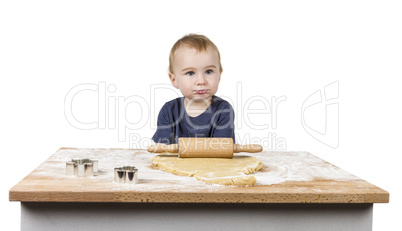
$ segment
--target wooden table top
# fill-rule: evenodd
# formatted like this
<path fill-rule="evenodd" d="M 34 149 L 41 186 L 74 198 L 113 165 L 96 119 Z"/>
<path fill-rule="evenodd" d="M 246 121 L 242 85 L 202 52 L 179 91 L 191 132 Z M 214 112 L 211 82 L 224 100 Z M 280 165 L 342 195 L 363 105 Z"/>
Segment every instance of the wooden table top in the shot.
<path fill-rule="evenodd" d="M 95 149 L 61 148 L 9 191 L 9 201 L 15 201 L 30 202 L 34 201 L 41 202 L 145 202 L 196 203 L 389 203 L 389 193 L 307 152 L 288 152 L 266 151 L 259 153 L 239 153 L 259 158 L 264 164 L 263 169 L 253 174 L 258 181 L 253 187 L 246 187 L 211 185 L 199 181 L 192 177 L 180 176 L 165 172 L 154 167 L 151 160 L 155 155 L 144 150 L 138 149 Z M 74 158 L 84 158 L 97 159 L 99 163 L 99 171 L 98 175 L 91 177 L 66 176 L 66 162 Z M 113 183 L 114 175 L 114 167 L 133 165 L 139 169 L 138 184 Z"/>

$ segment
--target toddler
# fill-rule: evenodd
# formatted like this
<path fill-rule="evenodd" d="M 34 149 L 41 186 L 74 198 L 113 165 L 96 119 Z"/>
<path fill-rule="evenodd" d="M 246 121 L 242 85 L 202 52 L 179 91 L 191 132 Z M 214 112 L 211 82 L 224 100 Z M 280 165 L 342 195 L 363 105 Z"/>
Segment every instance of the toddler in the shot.
<path fill-rule="evenodd" d="M 157 130 L 152 138 L 154 142 L 166 144 L 178 144 L 178 137 L 229 137 L 233 139 L 233 143 L 235 143 L 234 127 L 234 112 L 232 106 L 225 100 L 215 95 L 217 91 L 221 76 L 222 70 L 219 51 L 213 42 L 203 35 L 189 34 L 178 40 L 172 47 L 169 58 L 169 77 L 171 82 L 174 87 L 180 90 L 183 96 L 165 103 L 158 115 Z"/>

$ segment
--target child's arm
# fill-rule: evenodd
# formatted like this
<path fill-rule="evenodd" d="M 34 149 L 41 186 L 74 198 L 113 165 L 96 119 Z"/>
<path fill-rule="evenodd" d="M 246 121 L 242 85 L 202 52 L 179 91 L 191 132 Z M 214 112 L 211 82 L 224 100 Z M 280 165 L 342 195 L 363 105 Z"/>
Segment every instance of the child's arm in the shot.
<path fill-rule="evenodd" d="M 173 124 L 170 120 L 169 122 L 168 116 L 165 105 L 165 106 L 163 106 L 159 113 L 157 123 L 157 130 L 152 138 L 153 141 L 157 144 L 170 144 L 174 143 L 174 135 Z"/>
<path fill-rule="evenodd" d="M 226 104 L 228 105 L 221 109 L 220 109 L 215 113 L 218 113 L 215 120 L 215 124 L 213 124 L 213 128 L 211 133 L 211 137 L 229 137 L 233 138 L 233 143 L 235 143 L 234 123 L 234 119 L 235 115 L 234 116 L 234 111 L 230 104 Z"/>

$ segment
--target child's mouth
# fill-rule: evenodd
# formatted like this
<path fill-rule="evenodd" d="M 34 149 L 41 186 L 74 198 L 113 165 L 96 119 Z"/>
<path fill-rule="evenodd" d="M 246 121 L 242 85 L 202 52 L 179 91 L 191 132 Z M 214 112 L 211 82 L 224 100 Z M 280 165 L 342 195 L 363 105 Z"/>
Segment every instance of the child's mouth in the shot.
<path fill-rule="evenodd" d="M 196 92 L 195 90 L 196 94 L 204 94 L 208 91 L 206 90 L 196 90 Z"/>

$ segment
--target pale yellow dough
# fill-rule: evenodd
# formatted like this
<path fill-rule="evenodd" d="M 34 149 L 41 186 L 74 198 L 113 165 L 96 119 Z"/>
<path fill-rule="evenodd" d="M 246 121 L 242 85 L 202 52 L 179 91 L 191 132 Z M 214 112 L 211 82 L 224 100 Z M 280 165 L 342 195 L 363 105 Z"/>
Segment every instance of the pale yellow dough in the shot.
<path fill-rule="evenodd" d="M 198 180 L 211 184 L 246 186 L 250 186 L 255 184 L 256 180 L 254 176 L 248 176 L 244 174 L 249 174 L 259 170 L 263 167 L 263 163 L 254 157 L 246 156 L 234 156 L 233 159 L 215 158 L 180 158 L 176 155 L 159 155 L 152 159 L 153 163 L 162 170 L 178 175 L 193 176 Z"/>

